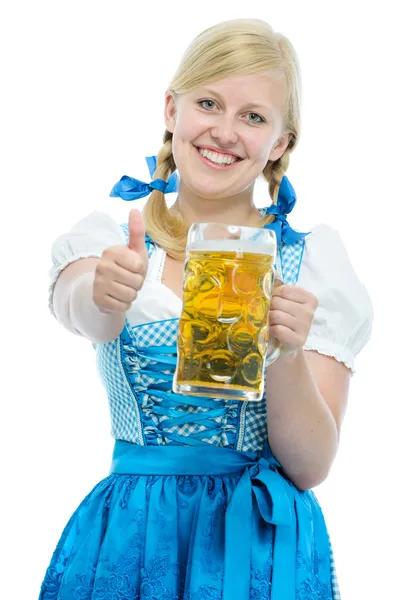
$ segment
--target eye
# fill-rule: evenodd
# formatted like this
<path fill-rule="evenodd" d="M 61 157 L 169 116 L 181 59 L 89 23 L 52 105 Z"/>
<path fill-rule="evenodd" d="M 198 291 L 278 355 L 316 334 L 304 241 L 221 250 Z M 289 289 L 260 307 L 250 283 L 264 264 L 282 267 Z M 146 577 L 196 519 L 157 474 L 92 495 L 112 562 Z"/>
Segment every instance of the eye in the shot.
<path fill-rule="evenodd" d="M 252 123 L 264 123 L 265 121 L 265 119 L 256 113 L 249 113 L 247 116 L 249 121 Z"/>
<path fill-rule="evenodd" d="M 207 99 L 206 100 L 202 100 L 198 102 L 199 105 L 207 110 L 212 110 L 216 105 L 214 101 Z"/>

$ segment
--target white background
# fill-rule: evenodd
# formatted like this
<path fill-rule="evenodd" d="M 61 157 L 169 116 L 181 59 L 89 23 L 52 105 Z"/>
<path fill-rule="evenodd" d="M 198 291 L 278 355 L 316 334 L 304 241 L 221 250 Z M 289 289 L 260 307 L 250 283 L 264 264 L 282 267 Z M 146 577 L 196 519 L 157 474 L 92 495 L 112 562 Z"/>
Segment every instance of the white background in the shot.
<path fill-rule="evenodd" d="M 399 201 L 398 156 L 399 149 L 398 34 L 393 2 L 342 2 L 294 1 L 210 2 L 59 1 L 12 2 L 0 16 L 0 38 L 2 63 L 1 124 L 1 309 L 3 354 L 0 383 L 2 459 L 1 598 L 23 600 L 37 598 L 43 575 L 65 523 L 86 494 L 108 472 L 112 447 L 107 400 L 97 375 L 90 343 L 63 330 L 46 309 L 51 241 L 93 210 L 105 211 L 123 223 L 132 205 L 108 196 L 112 186 L 123 174 L 148 180 L 144 156 L 157 153 L 162 143 L 164 92 L 186 46 L 202 29 L 227 18 L 260 17 L 291 39 L 299 55 L 303 77 L 303 134 L 287 172 L 299 198 L 290 225 L 304 232 L 322 221 L 338 229 L 357 273 L 370 292 L 376 310 L 373 337 L 357 361 L 339 453 L 328 480 L 316 489 L 331 533 L 343 600 L 396 598 L 399 587 L 399 515 L 396 491 L 399 450 L 398 321 L 396 208 Z M 257 206 L 270 204 L 266 185 L 257 187 Z"/>

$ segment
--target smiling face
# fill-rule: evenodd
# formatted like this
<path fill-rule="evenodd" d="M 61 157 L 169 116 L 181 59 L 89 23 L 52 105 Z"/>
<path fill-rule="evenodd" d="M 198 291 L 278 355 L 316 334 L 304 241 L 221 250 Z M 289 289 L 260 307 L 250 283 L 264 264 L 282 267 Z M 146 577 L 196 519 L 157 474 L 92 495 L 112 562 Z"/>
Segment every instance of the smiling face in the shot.
<path fill-rule="evenodd" d="M 182 185 L 196 195 L 203 198 L 218 199 L 236 196 L 245 193 L 252 193 L 256 178 L 261 174 L 269 160 L 277 160 L 282 156 L 290 140 L 290 134 L 283 132 L 283 108 L 285 97 L 285 89 L 282 81 L 269 75 L 259 74 L 253 75 L 230 77 L 180 95 L 176 98 L 170 93 L 166 95 L 165 118 L 166 127 L 173 135 L 172 146 L 175 163 L 180 174 Z"/>

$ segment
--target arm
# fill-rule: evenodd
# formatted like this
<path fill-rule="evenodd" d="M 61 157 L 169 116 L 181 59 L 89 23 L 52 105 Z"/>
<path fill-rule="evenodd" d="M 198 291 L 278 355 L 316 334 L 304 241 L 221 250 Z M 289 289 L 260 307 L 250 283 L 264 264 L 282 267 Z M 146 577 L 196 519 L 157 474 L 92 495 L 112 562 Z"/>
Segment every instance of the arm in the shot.
<path fill-rule="evenodd" d="M 282 356 L 268 367 L 266 379 L 269 439 L 272 449 L 287 475 L 297 487 L 305 489 L 316 486 L 327 477 L 338 448 L 341 427 L 346 409 L 351 374 L 354 369 L 354 359 L 369 340 L 373 321 L 373 308 L 367 289 L 358 279 L 339 234 L 331 227 L 321 224 L 312 229 L 312 235 L 306 239 L 297 285 L 284 285 L 274 289 L 270 314 L 271 333 L 283 343 L 296 351 L 292 356 Z"/>
<path fill-rule="evenodd" d="M 118 337 L 121 332 L 125 322 L 126 312 L 106 314 L 100 311 L 93 300 L 93 286 L 96 267 L 100 259 L 94 258 L 83 258 L 70 264 L 60 273 L 54 288 L 53 303 L 55 315 L 58 321 L 71 332 L 85 337 L 95 343 L 105 343 Z"/>
<path fill-rule="evenodd" d="M 95 343 L 106 343 L 118 337 L 125 323 L 126 313 L 131 306 L 143 284 L 147 269 L 148 257 L 145 241 L 144 225 L 140 212 L 132 208 L 129 215 L 129 238 L 128 245 L 118 245 L 120 233 L 105 236 L 103 230 L 104 226 L 100 227 L 102 246 L 105 239 L 118 244 L 101 248 L 99 258 L 75 258 L 74 254 L 64 253 L 60 261 L 57 252 L 55 271 L 57 275 L 50 304 L 58 321 L 70 331 L 87 338 Z M 86 251 L 92 252 L 94 234 L 88 237 L 85 232 Z M 74 245 L 74 236 L 69 234 L 65 244 L 68 249 Z M 71 261 L 60 270 L 66 259 Z M 114 224 L 106 220 L 105 226 Z"/>
<path fill-rule="evenodd" d="M 350 370 L 333 358 L 300 348 L 295 354 L 281 357 L 269 366 L 266 380 L 269 441 L 272 450 L 289 479 L 300 489 L 309 489 L 321 483 L 327 476 L 334 460 L 338 448 L 340 431 L 347 403 L 350 377 Z"/>

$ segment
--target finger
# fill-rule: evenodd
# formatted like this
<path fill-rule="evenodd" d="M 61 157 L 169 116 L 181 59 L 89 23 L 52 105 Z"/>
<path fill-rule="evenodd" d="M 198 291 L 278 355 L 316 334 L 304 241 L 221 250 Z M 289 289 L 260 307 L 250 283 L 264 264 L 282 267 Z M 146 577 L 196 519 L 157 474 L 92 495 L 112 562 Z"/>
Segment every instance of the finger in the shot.
<path fill-rule="evenodd" d="M 142 288 L 144 281 L 144 277 L 142 273 L 132 273 L 125 271 L 123 277 L 114 279 L 114 284 L 119 284 L 129 289 L 133 289 L 138 291 Z"/>
<path fill-rule="evenodd" d="M 299 303 L 285 299 L 279 296 L 274 296 L 271 300 L 270 307 L 270 311 L 278 310 L 285 312 L 294 317 L 298 315 L 299 309 L 301 312 L 301 306 Z"/>
<path fill-rule="evenodd" d="M 147 252 L 145 242 L 145 228 L 143 218 L 139 210 L 135 209 L 132 209 L 129 214 L 128 227 L 129 232 L 129 236 L 128 247 L 138 253 L 142 258 Z"/>
<path fill-rule="evenodd" d="M 286 326 L 293 331 L 297 331 L 299 325 L 298 320 L 295 316 L 279 310 L 272 310 L 269 314 L 269 320 L 270 326 L 281 325 Z"/>
<path fill-rule="evenodd" d="M 138 289 L 132 287 L 123 285 L 116 282 L 112 282 L 110 286 L 108 286 L 106 295 L 111 297 L 121 302 L 130 303 L 134 301 L 137 297 L 137 293 L 140 289 L 141 285 Z"/>
<path fill-rule="evenodd" d="M 132 303 L 126 303 L 115 299 L 110 296 L 105 296 L 102 300 L 101 308 L 99 308 L 100 312 L 107 314 L 117 313 L 124 312 L 128 311 L 131 307 Z"/>
<path fill-rule="evenodd" d="M 273 335 L 282 343 L 287 344 L 294 346 L 302 347 L 304 345 L 304 341 L 301 335 L 294 332 L 289 328 L 285 326 L 281 325 L 273 325 L 275 326 L 270 326 L 270 330 Z"/>
<path fill-rule="evenodd" d="M 104 258 L 98 263 L 96 271 L 99 275 L 112 280 L 115 280 L 126 285 L 130 285 L 131 278 L 132 274 L 136 274 L 145 275 L 146 267 L 144 262 L 140 255 L 126 247 L 121 247 L 117 252 L 112 248 L 104 251 Z"/>
<path fill-rule="evenodd" d="M 273 293 L 273 297 L 278 297 L 293 301 L 302 304 L 309 304 L 315 308 L 318 304 L 318 299 L 310 293 L 305 290 L 301 287 L 296 285 L 285 285 L 274 289 Z"/>
<path fill-rule="evenodd" d="M 138 260 L 133 262 L 131 261 L 120 265 L 118 264 L 110 265 L 110 273 L 107 278 L 113 282 L 138 290 L 142 287 L 144 280 L 144 271 L 143 260 L 142 262 L 139 256 Z M 108 276 L 105 272 L 104 276 Z"/>

